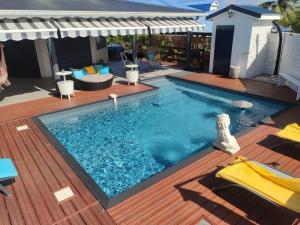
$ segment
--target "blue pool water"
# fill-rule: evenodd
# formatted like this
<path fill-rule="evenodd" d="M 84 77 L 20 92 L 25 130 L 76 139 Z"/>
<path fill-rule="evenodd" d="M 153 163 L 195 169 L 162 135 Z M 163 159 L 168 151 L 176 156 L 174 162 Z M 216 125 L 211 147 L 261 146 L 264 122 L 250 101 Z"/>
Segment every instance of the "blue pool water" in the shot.
<path fill-rule="evenodd" d="M 159 89 L 146 94 L 128 97 L 119 99 L 117 111 L 110 101 L 77 108 L 40 117 L 42 121 L 56 138 L 79 163 L 109 197 L 115 196 L 120 193 L 127 190 L 146 179 L 179 162 L 211 145 L 216 137 L 215 120 L 217 115 L 223 112 L 228 113 L 231 119 L 231 132 L 236 133 L 256 123 L 265 117 L 284 109 L 287 106 L 273 102 L 216 89 L 210 87 L 193 84 L 173 79 L 162 78 L 146 82 L 152 85 L 159 87 Z M 254 107 L 248 110 L 241 110 L 230 106 L 231 100 L 247 100 L 254 103 Z"/>

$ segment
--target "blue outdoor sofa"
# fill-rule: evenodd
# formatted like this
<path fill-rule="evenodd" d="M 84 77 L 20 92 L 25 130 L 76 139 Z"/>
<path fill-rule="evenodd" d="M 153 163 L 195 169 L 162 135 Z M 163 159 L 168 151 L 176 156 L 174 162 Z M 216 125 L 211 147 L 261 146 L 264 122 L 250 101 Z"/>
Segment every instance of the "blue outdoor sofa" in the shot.
<path fill-rule="evenodd" d="M 18 173 L 11 159 L 7 158 L 3 158 L 1 159 L 0 160 L 0 191 L 2 191 L 5 195 L 9 196 L 10 194 L 10 192 L 4 187 L 4 183 L 12 181 L 18 174 Z"/>

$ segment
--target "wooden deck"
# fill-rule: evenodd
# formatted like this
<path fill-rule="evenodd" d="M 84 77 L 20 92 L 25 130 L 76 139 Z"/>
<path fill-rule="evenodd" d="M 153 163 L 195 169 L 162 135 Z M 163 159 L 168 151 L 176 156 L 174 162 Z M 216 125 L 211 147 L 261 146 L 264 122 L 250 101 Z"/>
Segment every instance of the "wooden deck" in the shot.
<path fill-rule="evenodd" d="M 235 156 L 240 155 L 265 163 L 270 163 L 278 166 L 279 169 L 299 177 L 300 175 L 300 154 L 299 156 L 300 147 L 293 145 L 285 145 L 280 148 L 270 149 L 270 147 L 280 142 L 273 136 L 279 128 L 263 125 L 237 139 L 240 145 L 242 150 L 234 156 L 229 155 L 217 150 L 209 154 L 192 164 L 175 173 L 163 180 L 112 208 L 107 210 L 117 224 L 197 224 L 203 215 L 216 224 L 294 224 L 297 218 L 291 213 L 274 206 L 246 191 L 235 188 L 225 190 L 213 193 L 210 189 L 221 184 L 219 180 L 213 177 L 219 166 L 224 166 L 233 160 Z M 300 107 L 292 113 L 300 114 Z M 298 115 L 298 123 L 300 119 Z"/>
<path fill-rule="evenodd" d="M 22 103 L 16 104 L 0 107 L 1 111 L 0 123 L 6 121 L 27 117 L 31 117 L 37 115 L 62 109 L 70 108 L 81 105 L 95 102 L 107 99 L 109 98 L 109 94 L 115 93 L 119 96 L 132 94 L 153 89 L 149 86 L 141 84 L 136 85 L 138 86 L 123 84 L 116 84 L 111 87 L 107 89 L 98 91 L 82 91 L 76 92 L 76 96 L 72 97 L 69 102 L 67 98 L 61 99 L 58 97 L 52 97 L 40 99 L 35 100 Z"/>
<path fill-rule="evenodd" d="M 0 157 L 5 157 L 12 158 L 17 168 L 19 175 L 13 184 L 8 187 L 12 194 L 10 197 L 0 195 L 0 225 L 10 224 L 19 225 L 26 224 L 30 225 L 47 224 L 64 224 L 68 225 L 75 224 L 91 224 L 95 225 L 102 224 L 115 224 L 107 213 L 66 163 L 61 156 L 48 141 L 31 119 L 21 119 L 1 124 L 0 129 Z M 70 187 L 76 196 L 59 204 L 52 193 L 68 186 Z M 29 130 L 17 132 L 16 127 L 25 124 L 29 126 Z"/>
<path fill-rule="evenodd" d="M 96 92 L 80 92 L 70 102 L 53 97 L 1 108 L 0 141 L 0 157 L 7 157 L 12 158 L 18 170 L 19 175 L 14 183 L 8 187 L 12 194 L 9 198 L 0 194 L 0 224 L 32 225 L 37 224 L 66 224 L 70 225 L 105 224 L 126 224 L 130 225 L 139 224 L 196 224 L 203 215 L 211 222 L 217 224 L 294 224 L 298 223 L 294 214 L 274 206 L 245 191 L 236 189 L 229 189 L 212 193 L 211 188 L 222 183 L 214 175 L 218 167 L 224 165 L 233 160 L 235 156 L 230 156 L 220 151 L 216 150 L 157 183 L 106 211 L 97 201 L 39 129 L 30 117 L 42 113 L 106 99 L 111 92 L 120 95 L 135 93 L 150 89 L 150 87 L 143 85 L 136 86 L 116 85 L 112 89 Z M 300 122 L 300 105 L 274 118 L 275 125 L 262 125 L 238 138 L 239 143 L 243 149 L 236 155 L 242 155 L 266 163 L 270 163 L 291 174 L 300 177 L 300 145 L 290 144 L 275 148 L 271 148 L 281 141 L 272 135 L 289 122 Z M 286 88 L 278 87 L 260 82 L 233 80 L 205 74 L 192 74 L 184 77 L 188 79 L 244 92 L 249 92 L 294 103 L 295 93 Z M 53 192 L 69 185 L 76 196 L 58 205 L 55 199 Z M 25 124 L 29 125 L 29 130 L 17 132 L 16 127 Z"/>
<path fill-rule="evenodd" d="M 296 101 L 296 93 L 287 87 L 286 86 L 282 87 L 278 87 L 275 85 L 268 83 L 253 80 L 245 79 L 233 79 L 226 77 L 217 75 L 213 75 L 204 73 L 197 73 L 193 74 L 184 76 L 184 79 L 206 84 L 219 87 L 233 90 L 257 95 L 271 98 L 292 103 L 299 104 L 299 101 Z"/>
<path fill-rule="evenodd" d="M 108 211 L 117 224 L 136 224 L 140 225 L 145 224 L 197 224 L 203 215 L 211 222 L 215 224 L 293 224 L 297 223 L 295 215 L 289 212 L 276 207 L 246 191 L 233 188 L 213 193 L 210 189 L 223 183 L 218 180 L 214 176 L 219 166 L 224 166 L 233 160 L 238 154 L 265 163 L 269 163 L 288 173 L 300 177 L 300 146 L 291 144 L 271 149 L 272 145 L 273 147 L 282 142 L 273 136 L 281 128 L 288 123 L 293 122 L 300 122 L 300 105 L 274 118 L 275 124 L 271 126 L 262 125 L 237 139 L 241 147 L 241 151 L 232 156 L 217 150 L 211 153 L 132 197 L 109 209 Z M 245 80 L 234 80 L 208 74 L 195 74 L 184 76 L 185 79 L 249 93 L 254 93 L 261 96 L 270 97 L 280 100 L 295 103 L 295 93 L 286 88 L 278 87 L 268 84 L 255 81 Z"/>

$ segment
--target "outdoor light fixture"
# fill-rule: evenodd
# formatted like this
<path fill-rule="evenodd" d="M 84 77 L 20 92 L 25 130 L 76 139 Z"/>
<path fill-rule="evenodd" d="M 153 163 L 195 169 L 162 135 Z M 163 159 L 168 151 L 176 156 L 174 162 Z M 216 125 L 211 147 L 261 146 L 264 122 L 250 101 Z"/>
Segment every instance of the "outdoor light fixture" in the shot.
<path fill-rule="evenodd" d="M 229 18 L 231 18 L 233 13 L 233 10 L 231 8 L 228 10 L 228 14 Z"/>
<path fill-rule="evenodd" d="M 271 30 L 271 33 L 278 33 L 278 30 L 274 25 Z"/>

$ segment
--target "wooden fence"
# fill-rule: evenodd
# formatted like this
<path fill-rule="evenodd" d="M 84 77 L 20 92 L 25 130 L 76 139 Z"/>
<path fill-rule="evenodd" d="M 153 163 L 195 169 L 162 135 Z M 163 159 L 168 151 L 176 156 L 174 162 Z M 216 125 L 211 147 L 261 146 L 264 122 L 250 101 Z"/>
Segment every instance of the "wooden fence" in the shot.
<path fill-rule="evenodd" d="M 171 34 L 153 35 L 152 39 L 152 43 L 157 46 L 160 51 L 162 60 L 171 62 L 186 66 L 187 67 L 192 70 L 208 71 L 210 52 L 211 34 L 193 33 L 192 37 L 191 46 L 189 49 L 187 46 L 187 34 L 177 35 Z M 190 54 L 190 57 L 187 57 L 187 54 Z"/>

